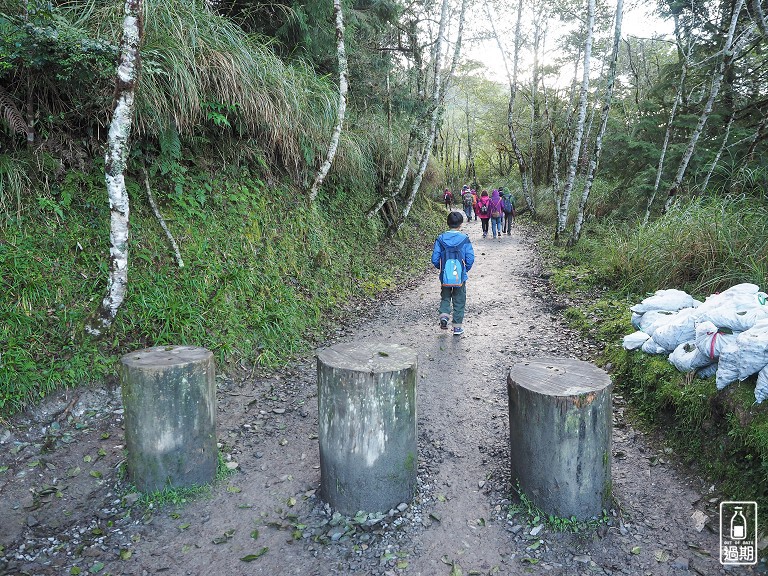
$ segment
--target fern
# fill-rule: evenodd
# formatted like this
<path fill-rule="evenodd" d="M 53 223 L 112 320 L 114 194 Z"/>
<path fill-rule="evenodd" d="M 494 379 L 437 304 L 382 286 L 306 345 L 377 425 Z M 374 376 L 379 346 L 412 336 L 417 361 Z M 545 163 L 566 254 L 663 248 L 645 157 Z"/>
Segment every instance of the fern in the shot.
<path fill-rule="evenodd" d="M 0 114 L 10 127 L 13 133 L 20 134 L 27 134 L 28 127 L 21 113 L 15 105 L 9 94 L 0 86 Z"/>

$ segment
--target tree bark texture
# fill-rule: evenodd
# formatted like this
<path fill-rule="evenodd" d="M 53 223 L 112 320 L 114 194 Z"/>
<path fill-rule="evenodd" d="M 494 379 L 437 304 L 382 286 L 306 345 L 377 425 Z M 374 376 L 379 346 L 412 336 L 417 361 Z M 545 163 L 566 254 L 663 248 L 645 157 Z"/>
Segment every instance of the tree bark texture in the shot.
<path fill-rule="evenodd" d="M 573 141 L 570 159 L 562 196 L 554 240 L 559 241 L 562 234 L 565 230 L 567 224 L 571 194 L 575 183 L 575 179 L 585 122 L 588 96 L 590 64 L 595 14 L 595 0 L 587 0 L 588 12 L 586 27 L 586 35 L 583 66 L 583 76 L 579 95 L 578 118 Z"/>
<path fill-rule="evenodd" d="M 487 2 L 485 4 L 486 11 L 491 28 L 501 54 L 508 80 L 510 93 L 508 102 L 507 119 L 508 133 L 521 178 L 521 191 L 527 206 L 533 215 L 535 215 L 535 201 L 529 185 L 530 181 L 528 167 L 525 157 L 520 147 L 514 125 L 514 104 L 516 99 L 518 74 L 519 56 L 521 41 L 520 31 L 523 6 L 521 0 L 519 0 L 515 32 L 515 42 L 513 56 L 513 69 L 510 73 L 506 58 L 506 53 L 498 33 L 495 28 L 494 20 Z"/>
<path fill-rule="evenodd" d="M 440 119 L 442 115 L 445 93 L 448 84 L 454 73 L 460 55 L 464 22 L 464 17 L 468 0 L 462 0 L 459 18 L 459 26 L 450 68 L 443 81 L 442 76 L 442 67 L 440 63 L 442 59 L 442 49 L 448 17 L 448 8 L 449 0 L 443 0 L 439 30 L 434 52 L 435 63 L 434 72 L 434 85 L 432 96 L 430 121 L 428 131 L 422 141 L 425 145 L 422 150 L 420 162 L 412 183 L 410 193 L 395 232 L 397 232 L 406 220 L 414 202 L 429 160 Z"/>
<path fill-rule="evenodd" d="M 692 45 L 689 39 L 687 50 L 683 50 L 679 25 L 678 15 L 674 15 L 675 31 L 678 47 L 678 53 L 681 58 L 681 71 L 677 89 L 676 96 L 669 114 L 667 125 L 658 163 L 653 191 L 650 196 L 647 203 L 643 223 L 646 225 L 650 217 L 652 206 L 659 188 L 670 137 L 677 109 L 682 101 Z"/>
<path fill-rule="evenodd" d="M 513 365 L 508 376 L 508 383 L 511 463 L 512 480 L 519 483 L 520 490 L 547 514 L 583 520 L 599 516 L 611 503 L 611 439 L 612 429 L 611 382 L 607 374 L 589 363 L 566 358 L 543 358 Z"/>
<path fill-rule="evenodd" d="M 145 168 L 143 171 L 145 187 L 150 205 L 154 213 L 170 244 L 179 268 L 183 268 L 184 264 L 178 245 L 158 207 L 151 189 L 149 180 L 149 176 Z"/>
<path fill-rule="evenodd" d="M 186 346 L 159 346 L 126 354 L 121 358 L 120 375 L 125 416 L 125 430 L 128 476 L 141 492 L 155 492 L 170 486 L 175 488 L 188 487 L 209 483 L 214 480 L 217 464 L 215 368 L 212 353 L 205 348 Z"/>
<path fill-rule="evenodd" d="M 348 66 L 345 48 L 344 37 L 343 11 L 341 5 L 341 0 L 334 0 L 334 9 L 337 46 L 337 58 L 339 69 L 339 99 L 337 109 L 337 122 L 334 128 L 325 160 L 317 172 L 308 197 L 312 203 L 315 200 L 322 184 L 330 169 L 338 147 L 346 110 L 348 86 Z"/>
<path fill-rule="evenodd" d="M 613 43 L 604 101 L 601 113 L 600 124 L 592 155 L 589 161 L 587 174 L 569 244 L 574 246 L 580 238 L 585 215 L 586 207 L 597 170 L 602 150 L 603 139 L 606 129 L 612 101 L 612 97 L 616 74 L 616 69 L 621 39 L 621 30 L 623 14 L 623 0 L 617 0 Z"/>
<path fill-rule="evenodd" d="M 105 178 L 110 206 L 110 262 L 107 292 L 93 318 L 86 326 L 86 331 L 97 338 L 110 328 L 127 292 L 128 272 L 129 208 L 129 199 L 125 184 L 125 174 L 129 152 L 129 142 L 133 117 L 135 84 L 140 64 L 139 48 L 143 32 L 141 19 L 143 0 L 126 0 L 115 92 L 115 105 L 108 135 L 108 145 L 105 161 Z"/>
<path fill-rule="evenodd" d="M 321 474 L 321 496 L 331 507 L 344 514 L 353 515 L 358 511 L 385 512 L 404 502 L 410 502 L 416 485 L 417 472 L 416 394 L 417 356 L 414 350 L 402 345 L 387 343 L 353 343 L 334 346 L 317 352 L 319 442 Z"/>
<path fill-rule="evenodd" d="M 712 81 L 709 96 L 695 128 L 692 133 L 673 182 L 669 189 L 665 203 L 664 212 L 669 209 L 678 192 L 701 134 L 710 115 L 727 67 L 732 61 L 734 57 L 734 38 L 739 15 L 743 6 L 744 0 L 736 0 L 726 38 L 723 45 L 722 54 L 718 68 L 715 72 Z M 747 39 L 746 33 L 742 41 Z"/>

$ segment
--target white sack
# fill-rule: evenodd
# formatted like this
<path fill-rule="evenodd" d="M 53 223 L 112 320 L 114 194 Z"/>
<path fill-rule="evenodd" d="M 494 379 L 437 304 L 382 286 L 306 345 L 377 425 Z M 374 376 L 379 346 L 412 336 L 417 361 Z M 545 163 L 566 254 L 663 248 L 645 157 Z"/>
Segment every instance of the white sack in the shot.
<path fill-rule="evenodd" d="M 760 371 L 768 364 L 768 320 L 764 320 L 759 322 L 752 328 L 738 335 L 736 342 L 739 352 L 739 380 L 743 380 Z"/>
<path fill-rule="evenodd" d="M 641 318 L 644 315 L 633 312 L 632 311 L 631 318 L 631 323 L 636 329 L 640 329 Z"/>
<path fill-rule="evenodd" d="M 653 338 L 656 343 L 670 352 L 674 351 L 679 345 L 686 342 L 695 340 L 695 315 L 696 309 L 692 308 L 687 308 L 680 311 L 668 322 L 658 327 L 653 334 Z"/>
<path fill-rule="evenodd" d="M 757 304 L 757 296 L 759 292 L 759 288 L 756 284 L 742 283 L 731 287 L 720 293 L 710 295 L 705 300 L 698 308 L 702 316 L 701 320 L 706 320 L 706 314 L 721 307 L 730 307 L 744 310 L 752 308 Z"/>
<path fill-rule="evenodd" d="M 651 310 L 661 310 L 676 311 L 685 308 L 697 306 L 699 302 L 685 292 L 677 289 L 670 289 L 666 290 L 657 290 L 654 295 L 644 299 L 640 304 L 635 305 L 630 308 L 631 311 L 641 314 L 645 313 Z"/>
<path fill-rule="evenodd" d="M 713 361 L 719 358 L 721 351 L 726 344 L 736 342 L 737 334 L 727 334 L 719 332 L 717 326 L 711 322 L 707 321 L 696 324 L 696 346 L 701 353 L 708 357 Z"/>
<path fill-rule="evenodd" d="M 635 350 L 641 347 L 645 341 L 651 337 L 643 331 L 637 331 L 629 335 L 624 336 L 623 341 L 623 348 L 627 350 Z"/>
<path fill-rule="evenodd" d="M 719 391 L 725 388 L 725 387 L 739 379 L 739 350 L 736 343 L 728 343 L 721 351 L 718 363 L 718 367 L 716 375 L 716 386 Z"/>
<path fill-rule="evenodd" d="M 659 345 L 650 336 L 643 344 L 641 348 L 642 352 L 649 354 L 655 355 L 662 354 L 667 354 L 668 352 L 665 348 Z"/>
<path fill-rule="evenodd" d="M 755 395 L 756 403 L 760 403 L 768 397 L 768 366 L 760 371 L 758 375 L 756 388 L 755 389 Z"/>
<path fill-rule="evenodd" d="M 640 317 L 638 328 L 650 336 L 653 336 L 654 332 L 661 326 L 670 322 L 679 313 L 675 312 L 658 310 L 653 310 L 645 313 Z"/>
<path fill-rule="evenodd" d="M 711 321 L 717 327 L 730 329 L 736 332 L 742 332 L 751 328 L 760 321 L 768 318 L 768 306 L 759 303 L 764 300 L 760 297 L 761 293 L 744 295 L 737 293 L 734 298 L 718 299 L 719 304 L 715 306 L 707 306 L 709 301 L 702 305 L 697 311 L 699 320 Z"/>
<path fill-rule="evenodd" d="M 715 375 L 717 371 L 718 367 L 718 363 L 717 362 L 701 368 L 696 371 L 696 377 L 703 379 L 709 378 Z"/>
<path fill-rule="evenodd" d="M 693 341 L 691 341 L 679 345 L 670 355 L 668 359 L 671 364 L 681 372 L 688 372 L 713 364 L 712 360 L 700 352 Z"/>

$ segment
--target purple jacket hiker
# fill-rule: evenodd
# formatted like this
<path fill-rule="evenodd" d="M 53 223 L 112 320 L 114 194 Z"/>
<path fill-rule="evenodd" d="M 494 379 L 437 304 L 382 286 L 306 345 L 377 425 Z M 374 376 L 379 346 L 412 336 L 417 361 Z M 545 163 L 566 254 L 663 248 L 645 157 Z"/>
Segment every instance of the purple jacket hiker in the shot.
<path fill-rule="evenodd" d="M 498 213 L 497 217 L 503 215 L 503 204 L 498 190 L 494 188 L 490 202 L 489 212 L 492 217 L 494 212 Z"/>

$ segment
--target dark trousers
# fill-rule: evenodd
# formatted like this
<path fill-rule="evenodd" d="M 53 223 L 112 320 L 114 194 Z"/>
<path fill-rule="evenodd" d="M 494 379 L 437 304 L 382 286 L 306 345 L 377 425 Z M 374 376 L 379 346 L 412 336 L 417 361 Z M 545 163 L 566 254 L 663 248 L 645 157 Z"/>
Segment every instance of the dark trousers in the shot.
<path fill-rule="evenodd" d="M 484 236 L 488 234 L 489 228 L 489 218 L 480 218 L 482 227 L 483 234 Z"/>
<path fill-rule="evenodd" d="M 504 220 L 503 224 L 502 233 L 510 234 L 512 225 L 514 222 L 514 212 L 504 212 Z"/>

